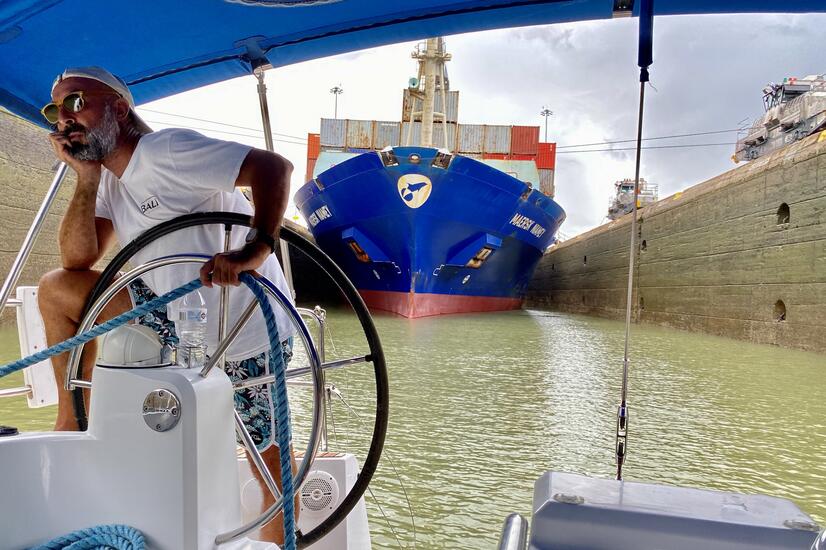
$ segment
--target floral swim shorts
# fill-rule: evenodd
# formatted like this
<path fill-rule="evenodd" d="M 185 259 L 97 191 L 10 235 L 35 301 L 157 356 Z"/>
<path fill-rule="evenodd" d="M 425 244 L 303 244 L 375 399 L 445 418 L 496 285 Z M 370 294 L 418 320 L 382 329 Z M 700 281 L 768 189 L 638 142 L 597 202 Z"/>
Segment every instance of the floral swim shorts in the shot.
<path fill-rule="evenodd" d="M 257 447 L 261 452 L 272 445 L 277 446 L 276 436 L 275 397 L 275 384 L 265 384 L 236 391 L 234 395 L 235 407 Z M 253 378 L 269 374 L 269 350 L 252 357 L 235 361 L 225 361 L 225 371 L 233 382 L 244 379 Z M 138 318 L 139 323 L 149 327 L 159 334 L 162 344 L 177 345 L 179 341 L 176 334 L 174 324 L 168 317 L 165 306 Z M 134 305 L 138 306 L 157 297 L 141 278 L 130 283 L 129 290 Z M 282 352 L 285 365 L 292 359 L 292 336 L 282 343 Z"/>

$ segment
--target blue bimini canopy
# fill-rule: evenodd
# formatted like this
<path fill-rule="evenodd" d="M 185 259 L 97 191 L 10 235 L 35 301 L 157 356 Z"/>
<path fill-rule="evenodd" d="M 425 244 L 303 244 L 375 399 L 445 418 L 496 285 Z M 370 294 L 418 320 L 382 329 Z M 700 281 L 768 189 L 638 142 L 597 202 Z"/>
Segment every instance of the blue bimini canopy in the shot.
<path fill-rule="evenodd" d="M 277 66 L 403 41 L 489 29 L 609 18 L 619 15 L 638 15 L 639 0 L 502 1 L 496 0 L 419 0 L 403 2 L 364 0 L 183 0 L 160 2 L 100 0 L 3 0 L 0 4 L 0 106 L 38 124 L 45 124 L 38 109 L 50 100 L 50 87 L 55 76 L 67 67 L 101 65 L 128 81 L 138 104 L 250 73 L 258 66 Z M 654 15 L 778 12 L 826 12 L 826 0 L 655 0 Z"/>

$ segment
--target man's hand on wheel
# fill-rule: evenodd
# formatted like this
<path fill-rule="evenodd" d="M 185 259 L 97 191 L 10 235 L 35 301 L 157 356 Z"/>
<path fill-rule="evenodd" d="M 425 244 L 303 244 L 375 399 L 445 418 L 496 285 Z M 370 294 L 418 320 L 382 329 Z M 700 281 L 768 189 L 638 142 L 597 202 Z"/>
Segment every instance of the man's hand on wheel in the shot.
<path fill-rule="evenodd" d="M 202 266 L 200 273 L 200 279 L 204 286 L 211 287 L 215 284 L 222 286 L 229 285 L 240 286 L 239 273 L 246 271 L 253 271 L 262 265 L 268 256 L 272 253 L 270 248 L 266 243 L 254 242 L 247 244 L 241 249 L 217 254 Z"/>

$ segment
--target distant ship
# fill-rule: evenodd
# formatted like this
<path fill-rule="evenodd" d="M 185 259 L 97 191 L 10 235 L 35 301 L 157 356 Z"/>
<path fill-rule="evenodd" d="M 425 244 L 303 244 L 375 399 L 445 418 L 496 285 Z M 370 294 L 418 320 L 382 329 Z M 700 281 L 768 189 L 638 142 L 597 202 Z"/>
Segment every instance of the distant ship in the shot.
<path fill-rule="evenodd" d="M 439 37 L 419 45 L 413 55 L 419 62 L 419 77 L 411 78 L 403 99 L 402 122 L 321 119 L 321 134 L 309 134 L 307 183 L 295 194 L 295 201 L 320 247 L 347 273 L 371 309 L 390 311 L 411 318 L 443 314 L 518 309 L 532 274 L 544 251 L 555 241 L 556 230 L 566 217 L 564 211 L 553 199 L 555 143 L 539 143 L 539 127 L 458 125 L 458 92 L 450 90 L 444 62 L 450 59 Z"/>
<path fill-rule="evenodd" d="M 781 84 L 771 83 L 763 89 L 765 114 L 757 119 L 744 137 L 738 139 L 733 159 L 737 162 L 744 160 L 753 160 L 781 147 L 819 131 L 826 129 L 826 75 L 811 75 L 800 79 L 792 77 L 784 79 Z"/>
<path fill-rule="evenodd" d="M 607 217 L 610 220 L 615 220 L 629 213 L 633 210 L 635 180 L 629 178 L 615 182 L 615 194 L 612 198 L 609 205 Z M 647 182 L 644 178 L 640 178 L 639 191 L 637 199 L 637 207 L 641 208 L 658 200 L 658 185 Z"/>

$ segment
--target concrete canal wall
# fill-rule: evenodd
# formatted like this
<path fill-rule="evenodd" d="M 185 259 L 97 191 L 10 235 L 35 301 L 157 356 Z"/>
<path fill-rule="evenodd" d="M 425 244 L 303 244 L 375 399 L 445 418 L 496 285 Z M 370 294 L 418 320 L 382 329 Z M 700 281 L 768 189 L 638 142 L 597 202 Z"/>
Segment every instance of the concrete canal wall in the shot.
<path fill-rule="evenodd" d="M 634 276 L 633 316 L 636 321 L 798 349 L 826 352 L 826 132 L 822 132 L 639 210 L 638 261 Z M 541 261 L 530 286 L 524 307 L 564 311 L 620 319 L 624 319 L 631 218 L 627 216 L 553 247 Z"/>
<path fill-rule="evenodd" d="M 45 131 L 0 109 L 0 229 L 0 280 L 5 280 L 18 251 L 53 178 L 56 162 Z M 60 266 L 58 243 L 58 228 L 73 191 L 75 183 L 74 173 L 70 170 L 55 202 L 43 225 L 42 229 L 17 286 L 36 285 L 41 275 Z M 338 298 L 338 293 L 308 258 L 292 249 L 290 254 L 295 276 L 296 290 L 299 300 L 320 301 Z M 14 309 L 8 308 L 0 316 L 0 324 L 7 325 L 15 321 Z M 290 221 L 284 222 L 312 240 L 310 233 L 304 228 Z M 116 249 L 96 266 L 101 270 L 115 253 Z"/>

